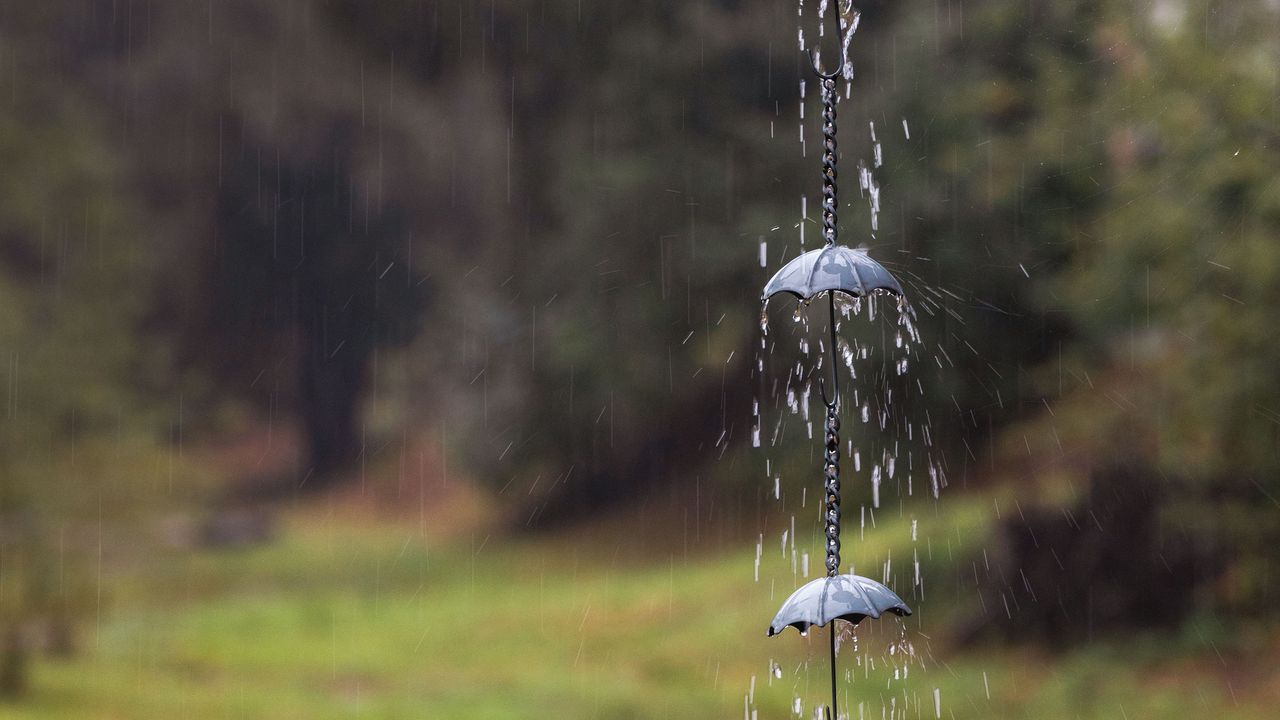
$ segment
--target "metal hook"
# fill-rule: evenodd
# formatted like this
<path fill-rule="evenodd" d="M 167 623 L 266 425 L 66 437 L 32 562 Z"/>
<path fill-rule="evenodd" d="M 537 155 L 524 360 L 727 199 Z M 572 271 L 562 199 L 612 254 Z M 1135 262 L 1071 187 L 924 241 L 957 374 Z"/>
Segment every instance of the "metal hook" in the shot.
<path fill-rule="evenodd" d="M 838 384 L 836 388 L 836 395 L 835 399 L 828 399 L 824 379 L 819 377 L 819 386 L 822 400 L 825 406 L 830 409 L 835 409 L 838 403 L 839 397 Z"/>
<path fill-rule="evenodd" d="M 836 319 L 834 307 L 834 296 L 835 290 L 828 290 L 829 309 L 831 369 L 834 391 L 834 398 L 829 400 L 823 379 L 819 378 L 820 393 L 823 401 L 828 409 L 833 410 L 837 407 L 839 400 L 838 370 L 836 344 L 837 340 L 836 327 Z"/>
<path fill-rule="evenodd" d="M 811 60 L 814 71 L 821 78 L 825 80 L 833 80 L 840 76 L 843 64 L 838 65 L 836 70 L 829 73 L 825 71 L 820 56 L 820 39 L 811 50 Z M 841 23 L 839 7 L 840 0 L 826 0 L 827 4 L 832 7 L 835 18 L 834 34 L 836 38 L 838 51 L 842 48 L 841 35 Z M 820 25 L 824 20 L 820 17 Z"/>

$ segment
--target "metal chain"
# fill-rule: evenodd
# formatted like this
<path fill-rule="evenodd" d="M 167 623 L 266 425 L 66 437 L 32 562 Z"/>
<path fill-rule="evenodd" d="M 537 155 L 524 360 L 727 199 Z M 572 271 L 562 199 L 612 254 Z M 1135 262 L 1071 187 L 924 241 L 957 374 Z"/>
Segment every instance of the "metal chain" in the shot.
<path fill-rule="evenodd" d="M 825 508 L 826 558 L 827 575 L 832 578 L 838 574 L 841 562 L 840 551 L 840 521 L 841 517 L 840 500 L 839 461 L 840 456 L 839 443 L 839 433 L 840 423 L 836 407 L 832 405 L 827 408 L 826 431 L 826 446 L 824 472 L 825 476 L 826 504 Z"/>
<path fill-rule="evenodd" d="M 837 232 L 836 165 L 837 160 L 836 155 L 837 146 L 836 137 L 836 83 L 834 78 L 823 78 L 821 83 L 823 145 L 822 167 L 823 179 L 823 201 L 822 205 L 823 225 L 823 235 L 827 247 L 835 245 Z"/>
<path fill-rule="evenodd" d="M 837 577 L 840 567 L 840 546 L 839 419 L 838 415 L 839 393 L 838 387 L 834 297 L 834 289 L 828 293 L 830 320 L 833 399 L 828 399 L 824 387 L 823 399 L 827 408 L 825 461 L 824 466 L 826 498 L 825 512 L 826 554 L 827 577 Z M 840 71 L 825 73 L 816 46 L 811 55 L 814 71 L 821 79 L 821 91 L 823 127 L 823 201 L 822 205 L 823 235 L 826 247 L 834 247 L 837 239 L 837 210 L 836 169 L 837 155 L 836 132 L 836 79 Z M 832 703 L 825 709 L 828 720 L 838 718 L 838 707 L 836 661 L 836 629 L 834 618 L 829 631 Z M 841 26 L 838 0 L 829 0 L 837 20 L 834 35 L 839 38 Z"/>
<path fill-rule="evenodd" d="M 827 404 L 825 463 L 824 467 L 826 498 L 825 514 L 826 554 L 826 567 L 829 578 L 838 575 L 840 566 L 840 517 L 839 445 L 838 386 L 834 390 L 836 400 Z M 823 155 L 822 160 L 823 188 L 823 234 L 826 245 L 831 248 L 837 240 L 836 108 L 836 80 L 825 76 L 822 80 Z M 831 297 L 831 358 L 834 373 L 837 360 L 835 326 L 834 297 Z M 833 373 L 833 384 L 838 382 Z"/>

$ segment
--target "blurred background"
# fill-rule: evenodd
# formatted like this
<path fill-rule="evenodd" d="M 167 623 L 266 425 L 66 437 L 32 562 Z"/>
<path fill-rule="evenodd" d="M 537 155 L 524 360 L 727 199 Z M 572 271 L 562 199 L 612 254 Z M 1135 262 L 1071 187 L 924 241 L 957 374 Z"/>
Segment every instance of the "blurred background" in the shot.
<path fill-rule="evenodd" d="M 804 329 L 780 306 L 764 343 L 758 293 L 772 271 L 818 240 L 818 97 L 797 34 L 816 37 L 816 1 L 721 0 L 609 3 L 581 0 L 0 0 L 0 718 L 550 718 L 811 717 L 826 695 L 826 635 L 763 637 L 781 599 L 820 570 L 818 451 Z M 845 321 L 841 333 L 869 353 L 844 419 L 860 460 L 845 463 L 845 562 L 895 588 L 917 611 L 911 619 L 868 622 L 843 639 L 842 707 L 851 717 L 1008 718 L 1274 717 L 1280 698 L 1280 350 L 1273 313 L 1280 300 L 1280 9 L 1275 0 L 863 0 L 849 56 L 857 75 L 840 107 L 842 241 L 866 247 L 903 279 L 920 322 L 909 373 L 880 372 L 894 338 L 884 324 Z"/>

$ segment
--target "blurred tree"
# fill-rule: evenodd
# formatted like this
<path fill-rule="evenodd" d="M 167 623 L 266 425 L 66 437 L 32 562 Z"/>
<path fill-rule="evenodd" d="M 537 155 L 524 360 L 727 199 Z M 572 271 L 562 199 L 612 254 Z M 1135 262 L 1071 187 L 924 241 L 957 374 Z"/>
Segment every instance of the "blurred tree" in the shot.
<path fill-rule="evenodd" d="M 393 282 L 378 282 L 403 258 L 406 233 L 396 207 L 358 220 L 354 209 L 370 202 L 353 184 L 343 154 L 351 145 L 348 130 L 338 129 L 332 156 L 316 161 L 266 152 L 277 159 L 275 167 L 264 170 L 272 177 L 263 185 L 262 149 L 245 151 L 229 164 L 218 198 L 218 235 L 224 239 L 208 274 L 207 329 L 224 343 L 249 341 L 256 348 L 280 349 L 279 337 L 295 338 L 296 345 L 280 355 L 293 356 L 298 414 L 308 440 L 309 457 L 305 467 L 314 487 L 334 480 L 351 467 L 363 448 L 360 399 L 364 396 L 373 352 L 378 345 L 405 341 L 416 331 L 421 284 L 402 281 L 403 273 L 397 273 Z M 203 348 L 211 339 L 203 334 L 192 341 Z"/>
<path fill-rule="evenodd" d="M 440 336 L 454 337 L 449 365 L 462 392 L 447 405 L 454 434 L 470 437 L 462 449 L 473 471 L 500 488 L 517 476 L 528 506 L 516 513 L 522 523 L 549 523 L 632 498 L 643 489 L 696 471 L 708 456 L 747 436 L 749 399 L 730 388 L 746 386 L 755 319 L 730 310 L 754 303 L 762 270 L 752 266 L 754 246 L 796 205 L 789 178 L 802 171 L 793 138 L 768 140 L 781 99 L 794 95 L 793 35 L 775 47 L 772 38 L 789 9 L 770 3 L 669 7 L 548 2 L 537 8 L 509 1 L 486 6 L 391 2 L 370 13 L 361 3 L 326 3 L 366 46 L 390 55 L 420 82 L 451 87 L 479 84 L 494 94 L 498 110 L 471 131 L 483 143 L 485 121 L 496 119 L 506 156 L 500 166 L 466 169 L 499 181 L 502 194 L 487 203 L 465 278 L 441 278 L 456 311 L 438 318 L 436 331 L 414 350 L 429 354 Z"/>
<path fill-rule="evenodd" d="M 948 116 L 929 125 L 927 156 L 945 159 L 969 185 L 968 197 L 950 210 L 952 226 L 973 216 L 972 237 L 999 237 L 1004 251 L 986 241 L 978 262 L 1001 258 L 1017 271 L 983 277 L 1016 291 L 1003 302 L 1016 318 L 988 327 L 969 323 L 963 332 L 984 356 L 1014 340 L 1032 350 L 1015 358 L 1016 385 L 990 383 L 1020 405 L 1002 451 L 992 451 L 1000 472 L 1023 480 L 1025 514 L 1006 524 L 1008 554 L 993 590 L 1006 598 L 1023 598 L 1012 625 L 1060 639 L 1085 639 L 1070 608 L 1088 615 L 1093 630 L 1172 622 L 1197 609 L 1260 610 L 1275 596 L 1275 524 L 1277 437 L 1268 399 L 1280 396 L 1268 312 L 1280 270 L 1274 244 L 1275 86 L 1277 9 L 1265 3 L 1192 2 L 1154 7 L 1114 2 L 966 4 L 965 34 L 952 38 L 953 68 L 974 68 L 971 80 L 958 79 L 939 99 Z M 956 276 L 976 260 L 929 251 L 943 276 Z M 968 117 L 988 118 L 979 134 L 942 135 Z M 972 245 L 956 244 L 952 250 L 972 256 Z M 1092 517 L 1093 528 L 1072 519 Z"/>
<path fill-rule="evenodd" d="M 37 648 L 66 653 L 74 646 L 74 621 L 95 606 L 101 593 L 85 566 L 118 541 L 130 554 L 147 545 L 146 529 L 131 523 L 173 500 L 162 483 L 187 469 L 172 453 L 174 407 L 160 390 L 172 382 L 168 349 L 148 335 L 145 321 L 155 257 L 151 249 L 156 238 L 142 229 L 141 215 L 130 194 L 126 164 L 104 131 L 103 114 L 64 77 L 63 54 L 49 51 L 45 8 L 10 9 L 0 36 L 13 67 L 6 68 L 5 109 L 0 118 L 0 272 L 0 329 L 4 406 L 0 424 L 0 694 L 11 695 L 23 690 L 28 657 Z"/>
<path fill-rule="evenodd" d="M 1054 289 L 1085 337 L 1079 349 L 1097 381 L 1069 383 L 1072 414 L 1062 419 L 1101 457 L 1138 457 L 1164 479 L 1157 515 L 1163 533 L 1197 549 L 1202 597 L 1215 607 L 1255 611 L 1270 606 L 1280 582 L 1273 569 L 1280 528 L 1272 521 L 1280 494 L 1280 446 L 1274 407 L 1280 395 L 1280 348 L 1275 344 L 1271 309 L 1280 299 L 1280 189 L 1274 170 L 1280 160 L 1276 68 L 1280 63 L 1275 31 L 1280 9 L 1265 2 L 1222 3 L 1196 2 L 1118 17 L 1097 28 L 1096 53 L 1111 69 L 1099 79 L 1098 131 L 1090 137 L 1106 158 L 1097 178 L 1107 189 L 1107 206 L 1091 216 L 1076 237 L 1073 264 Z M 1117 396 L 1125 399 L 1120 408 L 1101 413 L 1089 406 L 1113 405 Z"/>
<path fill-rule="evenodd" d="M 294 477 L 272 479 L 272 489 L 318 488 L 345 476 L 364 449 L 363 406 L 377 348 L 404 343 L 418 331 L 433 262 L 448 253 L 432 242 L 466 214 L 467 204 L 442 217 L 435 212 L 449 205 L 450 180 L 431 159 L 449 139 L 444 112 L 424 103 L 424 94 L 407 82 L 396 88 L 396 70 L 378 58 L 365 58 L 320 12 L 301 18 L 284 5 L 240 0 L 192 13 L 189 4 L 173 3 L 149 12 L 147 34 L 123 33 L 105 12 L 92 28 L 105 51 L 92 62 L 108 69 L 95 87 L 119 120 L 122 142 L 134 160 L 144 201 L 155 223 L 173 236 L 160 261 L 170 270 L 157 285 L 150 320 L 175 343 L 178 362 L 198 389 L 192 402 L 209 410 L 203 417 L 218 418 L 217 408 L 246 403 L 273 417 L 291 416 L 304 432 L 305 452 Z"/>

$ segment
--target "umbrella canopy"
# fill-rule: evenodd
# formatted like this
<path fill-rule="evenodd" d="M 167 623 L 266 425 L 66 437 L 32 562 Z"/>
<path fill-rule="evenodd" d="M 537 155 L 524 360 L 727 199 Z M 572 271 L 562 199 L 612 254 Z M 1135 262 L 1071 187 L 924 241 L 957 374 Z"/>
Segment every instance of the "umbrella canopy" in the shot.
<path fill-rule="evenodd" d="M 803 300 L 807 300 L 825 291 L 842 291 L 854 297 L 867 296 L 878 290 L 903 296 L 904 292 L 897 280 L 882 266 L 870 257 L 866 249 L 854 249 L 837 245 L 829 245 L 798 256 L 781 268 L 765 286 L 761 299 L 767 299 L 778 293 L 788 292 Z"/>
<path fill-rule="evenodd" d="M 909 616 L 913 612 L 895 593 L 882 584 L 868 578 L 848 574 L 817 578 L 797 590 L 785 601 L 769 627 L 768 636 L 781 633 L 788 625 L 804 633 L 813 625 L 822 626 L 837 619 L 843 619 L 855 625 L 867 617 L 878 618 L 886 611 L 901 616 Z"/>

